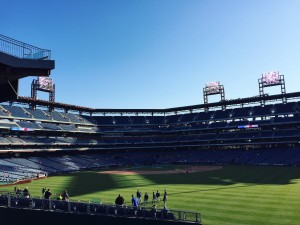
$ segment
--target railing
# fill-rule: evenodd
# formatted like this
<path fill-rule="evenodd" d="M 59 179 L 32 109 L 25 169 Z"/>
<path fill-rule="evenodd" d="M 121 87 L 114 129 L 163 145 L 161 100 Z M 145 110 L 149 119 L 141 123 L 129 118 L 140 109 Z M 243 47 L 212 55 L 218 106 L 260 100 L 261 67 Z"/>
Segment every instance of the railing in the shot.
<path fill-rule="evenodd" d="M 178 221 L 186 223 L 202 224 L 202 220 L 201 213 L 175 210 L 150 208 L 142 207 L 133 207 L 125 205 L 119 206 L 108 204 L 99 203 L 91 202 L 87 202 L 55 200 L 50 200 L 39 198 L 27 197 L 29 198 L 18 196 L 14 193 L 0 193 L 0 207 L 6 207 L 23 209 L 40 210 L 46 210 L 69 213 L 80 213 L 94 215 L 99 215 L 131 217 L 159 220 Z"/>
<path fill-rule="evenodd" d="M 34 59 L 38 60 L 40 59 L 49 60 L 51 57 L 51 51 L 49 50 L 43 49 L 24 43 L 0 34 L 0 52 L 1 52 L 23 59 Z"/>

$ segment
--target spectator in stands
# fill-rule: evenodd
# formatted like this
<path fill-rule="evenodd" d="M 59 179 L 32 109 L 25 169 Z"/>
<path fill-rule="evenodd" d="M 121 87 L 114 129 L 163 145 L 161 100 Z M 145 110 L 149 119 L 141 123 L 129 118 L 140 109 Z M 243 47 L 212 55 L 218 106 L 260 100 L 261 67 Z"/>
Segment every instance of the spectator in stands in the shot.
<path fill-rule="evenodd" d="M 67 191 L 66 189 L 62 195 L 62 200 L 67 201 L 69 201 L 69 196 L 67 192 Z"/>
<path fill-rule="evenodd" d="M 48 189 L 45 193 L 44 197 L 46 197 L 44 198 L 49 200 L 51 195 L 53 195 L 50 191 L 50 189 Z"/>
<path fill-rule="evenodd" d="M 160 194 L 158 190 L 157 190 L 156 195 L 156 199 L 158 203 L 160 200 Z"/>
<path fill-rule="evenodd" d="M 21 190 L 20 188 L 16 187 L 16 191 L 15 192 L 17 197 L 19 197 L 20 196 L 22 191 Z"/>
<path fill-rule="evenodd" d="M 154 217 L 156 217 L 157 209 L 157 205 L 153 204 L 151 208 L 151 210 L 154 215 Z"/>
<path fill-rule="evenodd" d="M 132 206 L 134 207 L 138 207 L 139 203 L 138 205 L 138 199 L 135 197 L 134 196 L 132 193 Z"/>
<path fill-rule="evenodd" d="M 119 206 L 122 206 L 124 203 L 124 198 L 119 194 L 115 201 L 115 204 Z"/>
<path fill-rule="evenodd" d="M 23 195 L 25 198 L 29 198 L 30 196 L 29 190 L 28 187 L 25 187 L 24 191 L 23 189 Z"/>
<path fill-rule="evenodd" d="M 148 204 L 149 196 L 147 192 L 146 192 L 144 196 L 144 204 L 147 205 Z"/>
<path fill-rule="evenodd" d="M 43 187 L 42 190 L 42 196 L 44 196 L 47 189 L 45 188 L 47 187 Z"/>
<path fill-rule="evenodd" d="M 57 200 L 62 200 L 63 199 L 62 194 L 60 194 L 57 196 Z"/>

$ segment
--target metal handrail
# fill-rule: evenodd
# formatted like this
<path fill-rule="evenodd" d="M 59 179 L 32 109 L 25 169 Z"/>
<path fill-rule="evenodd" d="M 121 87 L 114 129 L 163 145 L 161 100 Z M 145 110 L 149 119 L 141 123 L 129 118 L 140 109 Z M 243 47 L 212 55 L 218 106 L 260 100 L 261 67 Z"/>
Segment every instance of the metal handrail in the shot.
<path fill-rule="evenodd" d="M 32 196 L 24 197 L 20 193 L 20 197 L 14 193 L 8 192 L 0 192 L 0 206 L 4 207 L 17 208 L 29 209 L 34 210 L 41 210 L 62 211 L 66 213 L 82 213 L 96 215 L 105 215 L 127 217 L 135 217 L 158 220 L 178 221 L 189 224 L 202 224 L 202 217 L 201 212 L 197 212 L 154 208 L 149 208 L 144 206 L 138 207 L 134 207 L 127 205 L 117 206 L 117 205 L 102 203 L 79 201 L 47 200 L 49 199 L 37 198 Z"/>
<path fill-rule="evenodd" d="M 1 52 L 23 59 L 33 59 L 37 60 L 41 59 L 48 60 L 51 58 L 51 51 L 49 50 L 39 48 L 19 41 L 0 34 L 0 52 Z"/>

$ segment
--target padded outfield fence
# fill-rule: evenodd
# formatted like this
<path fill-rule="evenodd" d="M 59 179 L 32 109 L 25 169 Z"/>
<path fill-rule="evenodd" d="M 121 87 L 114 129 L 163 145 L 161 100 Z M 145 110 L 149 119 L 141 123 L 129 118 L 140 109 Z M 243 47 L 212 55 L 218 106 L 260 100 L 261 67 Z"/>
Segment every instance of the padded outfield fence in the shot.
<path fill-rule="evenodd" d="M 27 198 L 22 196 L 18 196 L 14 193 L 0 193 L 0 207 L 5 207 L 22 209 L 41 210 L 51 211 L 55 212 L 76 213 L 96 215 L 118 216 L 123 217 L 132 217 L 148 219 L 159 220 L 177 221 L 189 223 L 202 224 L 202 215 L 198 212 L 184 211 L 164 209 L 142 207 L 133 207 L 125 205 L 121 206 L 92 202 L 71 201 L 55 200 L 47 200 L 47 199 L 31 197 Z"/>

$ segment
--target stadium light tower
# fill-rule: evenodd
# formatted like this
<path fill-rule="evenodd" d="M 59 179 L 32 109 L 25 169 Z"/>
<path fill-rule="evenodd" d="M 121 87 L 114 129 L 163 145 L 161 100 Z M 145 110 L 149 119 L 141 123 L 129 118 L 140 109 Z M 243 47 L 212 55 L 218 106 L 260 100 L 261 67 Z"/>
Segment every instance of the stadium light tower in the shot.
<path fill-rule="evenodd" d="M 209 95 L 213 95 L 220 94 L 222 103 L 224 100 L 225 102 L 225 95 L 224 86 L 219 83 L 221 82 L 217 81 L 212 82 L 206 83 L 204 88 L 203 89 L 204 104 L 208 104 L 208 97 Z M 226 108 L 225 104 L 222 104 L 222 109 L 225 110 Z M 208 109 L 209 108 L 205 107 L 205 111 L 208 111 Z"/>
<path fill-rule="evenodd" d="M 286 94 L 285 84 L 284 75 L 280 75 L 279 72 L 280 71 L 270 71 L 272 72 L 263 73 L 261 78 L 259 80 L 258 78 L 259 88 L 259 93 L 260 97 L 261 97 L 265 96 L 264 89 L 264 88 L 274 86 L 281 86 L 281 94 Z M 285 103 L 287 102 L 286 96 L 285 98 L 283 95 L 282 100 L 282 102 Z M 261 102 L 261 105 L 264 106 L 265 104 L 265 100 L 264 98 Z"/>

